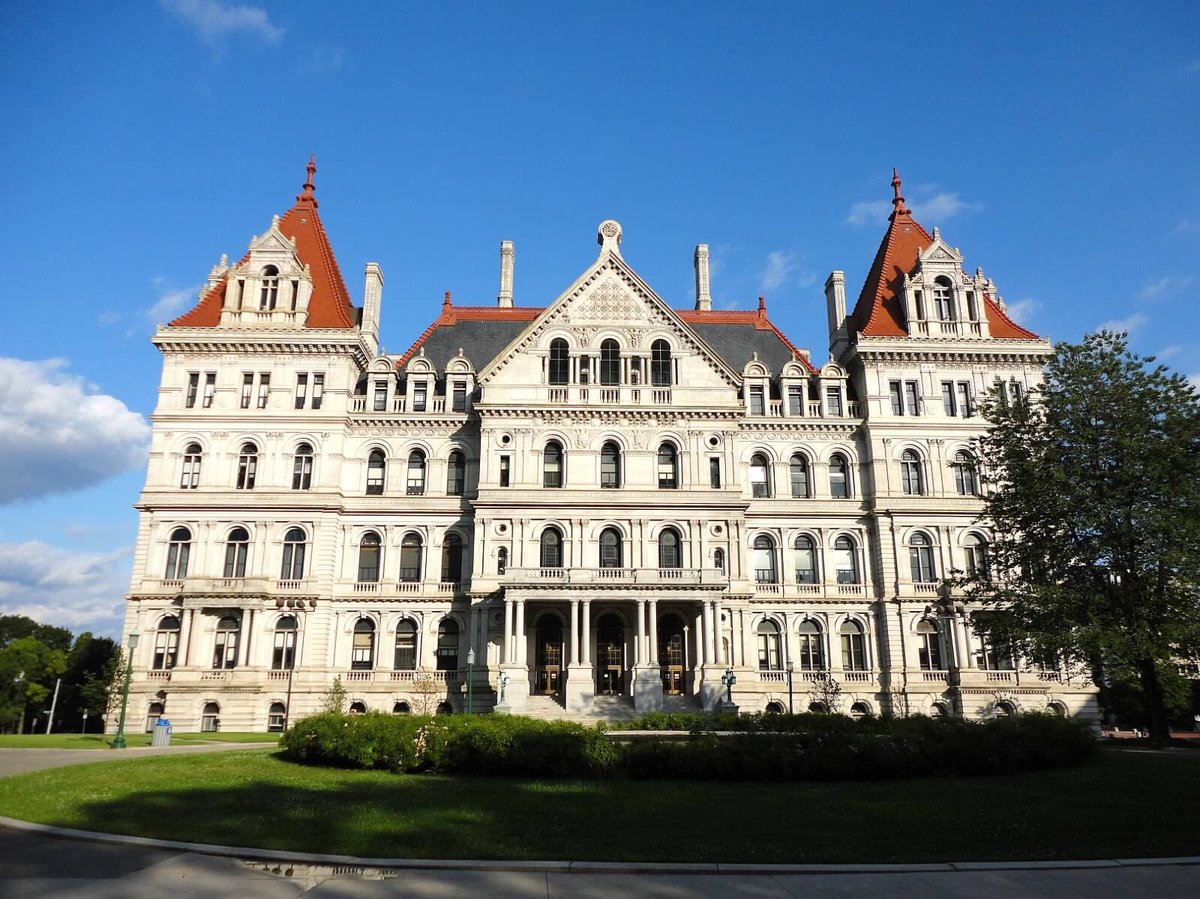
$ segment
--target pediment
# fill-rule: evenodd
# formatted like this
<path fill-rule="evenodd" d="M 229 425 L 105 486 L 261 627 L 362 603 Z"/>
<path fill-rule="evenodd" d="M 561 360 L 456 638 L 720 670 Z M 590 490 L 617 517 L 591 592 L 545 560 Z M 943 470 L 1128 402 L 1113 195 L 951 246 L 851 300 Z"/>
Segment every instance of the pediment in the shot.
<path fill-rule="evenodd" d="M 932 244 L 920 251 L 918 258 L 918 267 L 928 263 L 939 263 L 948 265 L 961 266 L 963 259 L 961 252 L 944 241 L 940 234 L 940 229 L 934 228 Z"/>

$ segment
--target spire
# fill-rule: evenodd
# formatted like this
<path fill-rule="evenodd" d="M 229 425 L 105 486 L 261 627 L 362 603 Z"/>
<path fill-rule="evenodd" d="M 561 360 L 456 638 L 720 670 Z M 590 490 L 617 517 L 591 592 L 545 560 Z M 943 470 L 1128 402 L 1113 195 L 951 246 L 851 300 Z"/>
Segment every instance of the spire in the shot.
<path fill-rule="evenodd" d="M 905 205 L 905 199 L 901 192 L 901 186 L 902 182 L 899 176 L 896 168 L 893 168 L 893 175 L 892 184 L 894 195 L 892 202 L 894 210 L 888 220 L 892 220 L 899 215 L 907 215 L 912 213 Z"/>
<path fill-rule="evenodd" d="M 307 176 L 306 180 L 303 185 L 303 192 L 296 197 L 297 202 L 310 202 L 314 207 L 319 206 L 314 194 L 315 186 L 313 179 L 316 171 L 315 158 L 315 154 L 312 154 L 306 168 Z"/>

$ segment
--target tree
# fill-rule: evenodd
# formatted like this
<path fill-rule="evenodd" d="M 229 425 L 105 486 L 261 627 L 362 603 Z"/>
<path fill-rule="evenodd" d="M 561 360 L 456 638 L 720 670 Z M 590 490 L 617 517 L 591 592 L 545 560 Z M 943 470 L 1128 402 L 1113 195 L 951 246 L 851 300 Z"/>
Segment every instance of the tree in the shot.
<path fill-rule="evenodd" d="M 810 681 L 812 686 L 810 692 L 814 696 L 816 701 L 822 704 L 826 711 L 833 714 L 840 714 L 843 698 L 841 686 L 837 679 L 827 671 L 822 671 L 812 675 Z"/>
<path fill-rule="evenodd" d="M 63 676 L 62 693 L 59 700 L 58 721 L 56 725 L 74 730 L 78 727 L 84 708 L 98 726 L 102 715 L 106 714 L 108 694 L 113 678 L 112 662 L 118 651 L 116 643 L 108 637 L 95 637 L 86 630 L 77 637 L 67 656 L 67 667 Z"/>
<path fill-rule="evenodd" d="M 86 708 L 90 715 L 103 718 L 117 711 L 122 691 L 125 666 L 125 657 L 122 649 L 114 644 L 112 653 L 98 671 L 88 673 L 79 689 L 79 698 L 82 708 Z"/>
<path fill-rule="evenodd" d="M 334 679 L 324 697 L 320 709 L 322 714 L 345 714 L 346 710 L 347 691 L 339 673 Z"/>
<path fill-rule="evenodd" d="M 1005 641 L 1025 657 L 1121 668 L 1136 672 L 1147 700 L 1151 738 L 1160 743 L 1169 738 L 1160 669 L 1174 657 L 1195 655 L 1200 641 L 1200 396 L 1184 378 L 1129 350 L 1126 335 L 1103 331 L 1077 344 L 1058 344 L 1047 367 L 1043 384 L 1021 399 L 996 390 L 983 406 L 990 425 L 980 444 L 986 493 L 984 520 L 995 532 L 991 553 L 994 580 L 981 568 L 966 579 L 969 595 L 1005 613 L 980 617 L 976 626 L 991 639 Z"/>
<path fill-rule="evenodd" d="M 57 679 L 66 670 L 66 653 L 60 649 L 52 648 L 37 637 L 31 635 L 14 639 L 0 650 L 0 726 L 15 725 L 18 732 L 23 732 L 27 708 L 31 707 L 38 712 L 44 709 Z"/>

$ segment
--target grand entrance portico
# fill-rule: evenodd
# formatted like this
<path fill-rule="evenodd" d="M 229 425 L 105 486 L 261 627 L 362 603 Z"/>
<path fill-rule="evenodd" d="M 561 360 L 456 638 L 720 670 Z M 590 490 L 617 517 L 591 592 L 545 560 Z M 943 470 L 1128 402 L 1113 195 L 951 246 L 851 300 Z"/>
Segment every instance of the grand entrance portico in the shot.
<path fill-rule="evenodd" d="M 500 711 L 520 712 L 526 708 L 528 696 L 552 696 L 570 712 L 591 713 L 596 697 L 626 698 L 638 712 L 662 710 L 664 696 L 690 699 L 707 708 L 719 687 L 719 672 L 723 669 L 720 601 L 711 597 L 685 598 L 637 595 L 629 597 L 569 597 L 538 594 L 522 596 L 514 591 L 505 597 L 501 651 L 505 689 Z"/>

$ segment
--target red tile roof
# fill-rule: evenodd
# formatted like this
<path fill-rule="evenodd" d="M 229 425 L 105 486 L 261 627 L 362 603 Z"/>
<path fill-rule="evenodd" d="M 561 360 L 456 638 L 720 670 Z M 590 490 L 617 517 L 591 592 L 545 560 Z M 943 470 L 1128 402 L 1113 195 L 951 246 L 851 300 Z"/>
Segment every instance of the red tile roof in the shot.
<path fill-rule="evenodd" d="M 913 272 L 921 252 L 933 242 L 933 238 L 912 216 L 900 192 L 901 180 L 893 169 L 894 210 L 889 217 L 889 224 L 850 318 L 860 334 L 871 337 L 908 336 L 901 296 L 904 276 Z M 991 297 L 983 296 L 991 336 L 998 338 L 1037 338 L 1036 334 L 1021 327 L 1011 320 Z"/>
<path fill-rule="evenodd" d="M 313 288 L 308 307 L 306 328 L 354 328 L 355 313 L 340 270 L 317 210 L 318 203 L 314 193 L 315 159 L 310 159 L 307 169 L 308 176 L 292 208 L 279 219 L 278 228 L 285 238 L 294 239 L 297 255 L 301 263 L 309 266 Z M 227 277 L 207 292 L 193 309 L 171 322 L 171 326 L 212 327 L 218 324 L 228 281 Z M 250 258 L 248 252 L 237 265 L 243 265 Z"/>

